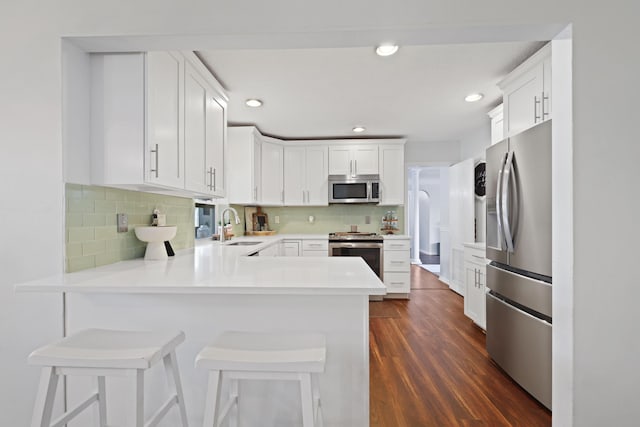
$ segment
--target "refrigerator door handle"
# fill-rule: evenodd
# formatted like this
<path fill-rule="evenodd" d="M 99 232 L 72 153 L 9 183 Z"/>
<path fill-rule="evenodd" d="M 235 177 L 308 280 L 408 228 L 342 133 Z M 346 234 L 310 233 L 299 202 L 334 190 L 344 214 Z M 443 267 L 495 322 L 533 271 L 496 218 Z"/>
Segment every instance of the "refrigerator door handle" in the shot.
<path fill-rule="evenodd" d="M 504 248 L 504 231 L 502 217 L 502 211 L 501 207 L 502 203 L 502 186 L 503 176 L 507 154 L 505 153 L 502 159 L 500 167 L 498 174 L 496 188 L 496 207 L 497 230 L 498 234 L 497 243 L 498 248 L 496 249 L 503 250 Z"/>
<path fill-rule="evenodd" d="M 512 177 L 515 177 L 513 166 L 513 151 L 509 151 L 502 176 L 502 193 L 501 198 L 502 210 L 502 220 L 503 230 L 508 252 L 513 253 L 514 251 L 512 228 L 510 222 L 510 218 L 511 214 L 510 209 L 510 194 L 509 190 Z M 516 185 L 513 185 L 514 193 Z"/>

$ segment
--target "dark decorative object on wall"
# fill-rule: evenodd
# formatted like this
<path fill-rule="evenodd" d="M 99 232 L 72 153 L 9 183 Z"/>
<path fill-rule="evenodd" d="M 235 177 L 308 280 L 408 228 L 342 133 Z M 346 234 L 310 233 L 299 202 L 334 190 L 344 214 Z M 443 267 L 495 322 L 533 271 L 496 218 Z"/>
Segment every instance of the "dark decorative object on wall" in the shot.
<path fill-rule="evenodd" d="M 479 197 L 484 197 L 486 193 L 485 185 L 486 171 L 486 163 L 483 161 L 476 165 L 474 170 L 475 190 L 475 195 Z"/>

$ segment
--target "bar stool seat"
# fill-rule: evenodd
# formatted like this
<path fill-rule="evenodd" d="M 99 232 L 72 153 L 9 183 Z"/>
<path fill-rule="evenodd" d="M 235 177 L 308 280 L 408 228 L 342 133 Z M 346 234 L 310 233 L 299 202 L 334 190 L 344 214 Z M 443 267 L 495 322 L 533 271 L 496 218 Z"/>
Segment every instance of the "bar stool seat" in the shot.
<path fill-rule="evenodd" d="M 317 374 L 324 372 L 326 359 L 326 338 L 320 334 L 285 334 L 238 332 L 229 331 L 221 334 L 214 343 L 204 348 L 196 357 L 196 367 L 209 370 L 209 381 L 205 406 L 204 426 L 220 426 L 232 408 L 238 406 L 238 379 L 264 380 L 291 380 L 299 382 L 302 409 L 303 427 L 313 427 L 321 425 L 320 395 L 317 380 Z M 230 387 L 229 400 L 221 410 L 220 399 L 221 382 L 226 379 L 231 380 Z M 232 417 L 230 425 L 237 424 L 237 417 Z"/>
<path fill-rule="evenodd" d="M 98 425 L 102 427 L 106 426 L 106 399 L 105 376 L 136 376 L 136 427 L 157 424 L 174 405 L 178 406 L 183 427 L 187 427 L 186 411 L 175 351 L 176 347 L 185 340 L 185 334 L 181 332 L 154 332 L 87 329 L 71 335 L 55 343 L 44 346 L 31 353 L 28 358 L 29 365 L 43 366 L 38 394 L 32 420 L 32 427 L 62 426 L 96 401 L 98 405 Z M 94 376 L 97 380 L 97 391 L 75 408 L 68 411 L 52 423 L 51 418 L 57 383 L 60 375 Z M 171 395 L 162 407 L 144 424 L 144 371 L 162 360 L 164 364 Z"/>

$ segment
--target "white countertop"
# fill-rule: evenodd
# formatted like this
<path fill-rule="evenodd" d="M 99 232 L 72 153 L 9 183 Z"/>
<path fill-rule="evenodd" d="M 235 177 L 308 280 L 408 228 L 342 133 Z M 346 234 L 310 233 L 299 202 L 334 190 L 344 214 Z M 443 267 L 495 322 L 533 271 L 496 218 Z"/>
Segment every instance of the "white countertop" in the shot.
<path fill-rule="evenodd" d="M 462 244 L 464 245 L 463 246 L 475 249 L 484 250 L 486 249 L 486 242 L 466 242 Z"/>
<path fill-rule="evenodd" d="M 242 237 L 221 244 L 210 240 L 196 242 L 196 247 L 177 252 L 175 256 L 165 261 L 147 261 L 140 259 L 125 261 L 93 269 L 50 277 L 16 285 L 16 291 L 106 293 L 236 294 L 315 295 L 386 295 L 386 288 L 380 280 L 360 257 L 251 257 L 245 256 L 285 239 L 324 239 L 327 235 L 276 235 Z M 236 241 L 258 241 L 262 243 L 250 246 L 228 246 Z"/>

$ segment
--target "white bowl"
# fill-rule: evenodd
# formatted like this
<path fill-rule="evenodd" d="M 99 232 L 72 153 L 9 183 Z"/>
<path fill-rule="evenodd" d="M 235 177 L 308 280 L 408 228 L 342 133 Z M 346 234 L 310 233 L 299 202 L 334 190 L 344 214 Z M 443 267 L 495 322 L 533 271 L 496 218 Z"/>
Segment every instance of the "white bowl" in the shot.
<path fill-rule="evenodd" d="M 145 260 L 163 260 L 168 258 L 164 242 L 170 240 L 175 237 L 177 230 L 177 226 L 137 226 L 134 230 L 135 234 L 138 239 L 147 243 L 145 255 Z"/>

